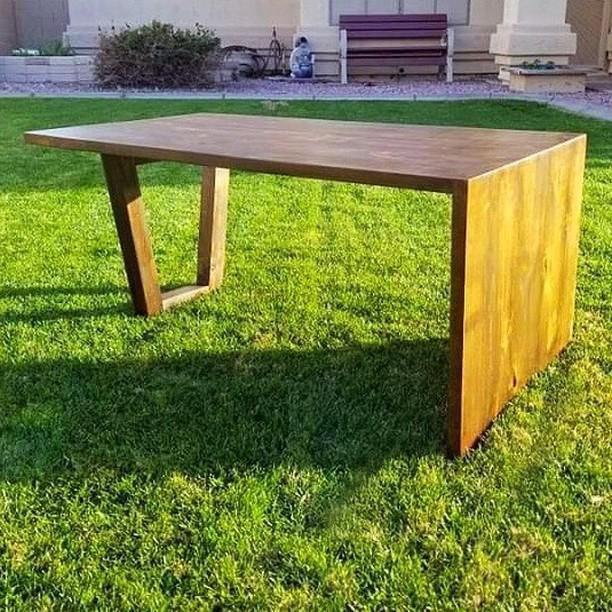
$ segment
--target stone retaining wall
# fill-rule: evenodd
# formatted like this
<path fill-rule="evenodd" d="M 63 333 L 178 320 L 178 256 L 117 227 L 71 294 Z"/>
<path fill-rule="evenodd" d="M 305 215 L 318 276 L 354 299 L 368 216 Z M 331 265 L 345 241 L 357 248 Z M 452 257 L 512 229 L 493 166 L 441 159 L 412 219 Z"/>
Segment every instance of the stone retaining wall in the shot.
<path fill-rule="evenodd" d="M 0 56 L 0 81 L 19 83 L 65 83 L 88 84 L 94 81 L 92 56 L 39 57 Z"/>

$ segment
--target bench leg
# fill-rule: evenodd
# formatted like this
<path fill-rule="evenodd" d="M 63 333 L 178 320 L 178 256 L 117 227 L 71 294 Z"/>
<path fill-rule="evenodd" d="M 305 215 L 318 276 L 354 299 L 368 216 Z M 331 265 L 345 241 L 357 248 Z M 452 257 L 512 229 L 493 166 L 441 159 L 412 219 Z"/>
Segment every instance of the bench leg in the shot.
<path fill-rule="evenodd" d="M 573 327 L 578 249 L 586 140 L 581 138 L 513 165 L 460 184 L 454 192 L 452 242 L 449 430 L 449 449 L 452 456 L 462 455 L 474 445 L 509 400 L 519 392 L 533 374 L 547 366 L 570 341 Z"/>
<path fill-rule="evenodd" d="M 127 278 L 134 307 L 136 313 L 146 316 L 156 315 L 163 310 L 162 297 L 142 200 L 138 179 L 135 159 L 106 155 L 101 155 L 115 222 L 122 251 Z"/>
<path fill-rule="evenodd" d="M 340 47 L 339 51 L 340 55 L 340 72 L 341 84 L 345 85 L 348 84 L 348 38 L 347 31 L 344 29 L 340 31 Z"/>
<path fill-rule="evenodd" d="M 449 28 L 447 35 L 447 54 L 446 73 L 446 77 L 447 83 L 453 83 L 454 77 L 454 59 L 455 37 L 455 33 L 453 28 Z"/>

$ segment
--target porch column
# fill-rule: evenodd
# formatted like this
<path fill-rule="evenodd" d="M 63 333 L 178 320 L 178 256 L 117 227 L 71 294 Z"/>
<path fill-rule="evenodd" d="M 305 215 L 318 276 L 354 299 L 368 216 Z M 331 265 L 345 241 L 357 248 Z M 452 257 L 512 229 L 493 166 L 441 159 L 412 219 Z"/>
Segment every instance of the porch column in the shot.
<path fill-rule="evenodd" d="M 496 27 L 502 20 L 503 14 L 504 0 L 471 0 L 469 4 L 469 16 L 467 25 L 453 25 L 455 33 L 455 72 L 459 74 L 489 74 L 495 72 L 494 58 L 490 55 L 489 50 L 491 36 L 495 31 Z"/>
<path fill-rule="evenodd" d="M 505 0 L 503 21 L 492 36 L 490 50 L 500 68 L 500 78 L 507 78 L 507 67 L 520 65 L 524 62 L 532 62 L 537 59 L 544 63 L 552 61 L 559 65 L 569 65 L 570 57 L 576 54 L 576 35 L 572 33 L 570 25 L 566 23 L 567 0 Z"/>

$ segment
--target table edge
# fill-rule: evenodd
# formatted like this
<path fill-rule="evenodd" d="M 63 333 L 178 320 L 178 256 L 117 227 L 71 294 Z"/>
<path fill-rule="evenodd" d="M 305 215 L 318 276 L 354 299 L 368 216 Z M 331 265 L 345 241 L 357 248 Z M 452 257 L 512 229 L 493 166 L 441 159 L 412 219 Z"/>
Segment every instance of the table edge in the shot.
<path fill-rule="evenodd" d="M 280 166 L 277 162 L 242 157 L 190 152 L 143 145 L 118 144 L 62 136 L 61 131 L 67 129 L 95 127 L 160 121 L 198 116 L 225 119 L 232 117 L 306 121 L 375 126 L 417 127 L 427 129 L 459 129 L 467 131 L 484 131 L 490 129 L 468 126 L 413 124 L 390 122 L 369 122 L 291 117 L 272 117 L 265 115 L 210 113 L 202 112 L 134 120 L 83 125 L 28 131 L 24 133 L 24 140 L 26 144 L 144 160 L 183 163 L 204 166 L 224 167 L 231 169 L 315 179 L 358 183 L 448 193 L 453 193 L 456 188 L 480 177 L 523 162 L 528 159 L 587 136 L 583 133 L 554 132 L 489 128 L 496 132 L 556 135 L 564 139 L 526 156 L 473 175 L 449 175 L 445 177 L 436 175 L 395 173 L 382 171 L 331 166 L 314 163 L 283 162 Z"/>

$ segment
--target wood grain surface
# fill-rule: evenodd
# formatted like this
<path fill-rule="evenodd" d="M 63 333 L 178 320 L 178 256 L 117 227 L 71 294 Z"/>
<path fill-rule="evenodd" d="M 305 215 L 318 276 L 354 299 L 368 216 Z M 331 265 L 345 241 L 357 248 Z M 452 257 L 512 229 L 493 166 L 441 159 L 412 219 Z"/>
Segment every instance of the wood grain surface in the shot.
<path fill-rule="evenodd" d="M 158 314 L 163 310 L 162 299 L 150 236 L 141 195 L 135 162 L 133 159 L 103 155 L 102 160 L 117 231 L 123 256 L 126 273 L 135 311 L 139 314 L 147 316 Z"/>
<path fill-rule="evenodd" d="M 391 186 L 406 187 L 452 193 L 456 182 L 470 179 L 575 138 L 575 134 L 480 129 L 476 128 L 442 127 L 230 115 L 199 114 L 108 124 L 64 128 L 26 133 L 25 138 L 28 143 L 144 159 L 185 162 L 197 165 Z"/>
<path fill-rule="evenodd" d="M 202 174 L 202 188 L 197 273 L 197 284 L 214 290 L 219 287 L 223 280 L 225 261 L 226 235 L 230 174 L 229 169 L 204 167 Z"/>
<path fill-rule="evenodd" d="M 586 141 L 583 137 L 549 151 L 469 181 L 457 189 L 454 199 L 453 225 L 451 323 L 451 360 L 449 445 L 453 455 L 460 455 L 470 449 L 508 401 L 522 388 L 533 374 L 545 367 L 570 341 L 573 328 L 577 265 Z"/>

